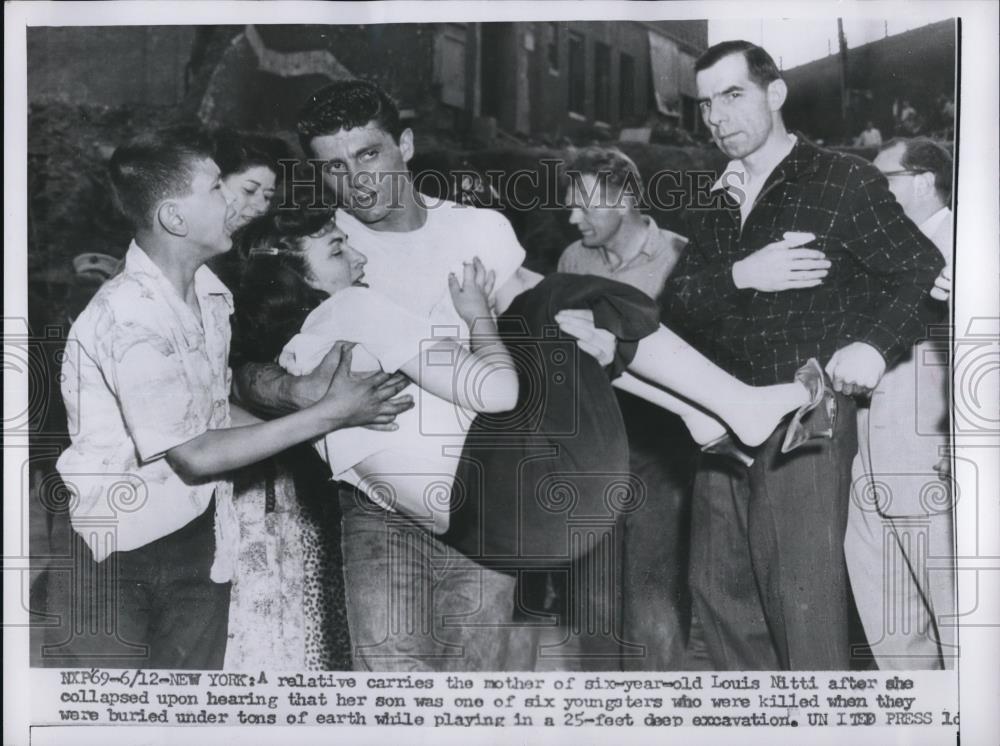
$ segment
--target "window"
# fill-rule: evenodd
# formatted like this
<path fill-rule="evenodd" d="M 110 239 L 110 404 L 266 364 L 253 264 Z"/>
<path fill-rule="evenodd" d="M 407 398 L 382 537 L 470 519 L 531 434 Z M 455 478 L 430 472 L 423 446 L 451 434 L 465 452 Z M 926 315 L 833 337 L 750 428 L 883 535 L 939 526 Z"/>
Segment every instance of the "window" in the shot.
<path fill-rule="evenodd" d="M 681 125 L 683 129 L 689 132 L 694 133 L 698 132 L 701 118 L 700 111 L 696 100 L 692 96 L 681 95 L 681 110 L 682 120 Z"/>
<path fill-rule="evenodd" d="M 594 115 L 596 120 L 604 122 L 610 122 L 612 117 L 610 104 L 611 98 L 610 82 L 611 66 L 611 52 L 608 45 L 596 42 L 594 53 Z"/>
<path fill-rule="evenodd" d="M 630 55 L 622 53 L 620 58 L 619 75 L 619 115 L 622 120 L 629 119 L 635 115 L 635 59 Z"/>
<path fill-rule="evenodd" d="M 559 44 L 560 36 L 558 23 L 549 23 L 549 32 L 547 48 L 547 58 L 550 71 L 558 73 L 559 69 Z"/>
<path fill-rule="evenodd" d="M 584 38 L 581 34 L 571 33 L 569 39 L 569 93 L 568 110 L 581 115 L 585 114 L 585 101 L 586 95 Z"/>

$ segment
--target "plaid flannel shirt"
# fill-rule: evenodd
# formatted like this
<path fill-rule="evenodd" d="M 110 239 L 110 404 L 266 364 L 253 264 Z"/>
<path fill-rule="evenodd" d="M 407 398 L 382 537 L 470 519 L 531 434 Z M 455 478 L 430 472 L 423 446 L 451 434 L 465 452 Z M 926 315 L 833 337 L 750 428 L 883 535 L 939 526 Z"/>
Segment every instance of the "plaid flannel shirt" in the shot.
<path fill-rule="evenodd" d="M 727 371 L 754 386 L 789 381 L 798 367 L 812 356 L 825 365 L 835 351 L 853 341 L 867 342 L 881 353 L 889 367 L 924 334 L 923 316 L 932 285 L 943 264 L 940 253 L 907 217 L 889 190 L 886 179 L 875 167 L 856 158 L 830 152 L 805 141 L 800 135 L 790 154 L 771 172 L 741 230 L 739 203 L 724 189 L 714 192 L 712 206 L 702 210 L 690 209 L 690 241 L 661 294 L 664 321 Z M 785 231 L 813 232 L 817 238 L 808 246 L 823 251 L 832 265 L 821 286 L 772 293 L 734 287 L 732 264 L 782 237 Z"/>

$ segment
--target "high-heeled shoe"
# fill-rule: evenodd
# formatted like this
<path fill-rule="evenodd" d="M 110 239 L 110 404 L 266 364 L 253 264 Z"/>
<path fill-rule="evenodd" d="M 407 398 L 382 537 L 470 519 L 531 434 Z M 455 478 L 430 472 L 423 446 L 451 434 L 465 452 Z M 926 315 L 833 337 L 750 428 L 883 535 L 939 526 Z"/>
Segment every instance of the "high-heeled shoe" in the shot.
<path fill-rule="evenodd" d="M 829 379 L 816 359 L 811 357 L 795 374 L 795 380 L 803 384 L 810 393 L 810 401 L 795 412 L 788 426 L 781 450 L 782 453 L 788 453 L 808 442 L 819 439 L 830 439 L 833 435 L 837 413 L 837 400 Z"/>
<path fill-rule="evenodd" d="M 747 467 L 753 466 L 754 458 L 740 448 L 728 431 L 721 436 L 699 447 L 702 453 L 725 456 L 735 459 Z"/>

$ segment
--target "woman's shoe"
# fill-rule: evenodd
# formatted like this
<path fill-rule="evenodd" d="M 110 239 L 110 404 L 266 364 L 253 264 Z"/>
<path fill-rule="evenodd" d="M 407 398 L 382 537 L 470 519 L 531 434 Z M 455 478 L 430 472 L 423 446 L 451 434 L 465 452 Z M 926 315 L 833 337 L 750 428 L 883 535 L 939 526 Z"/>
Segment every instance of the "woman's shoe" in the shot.
<path fill-rule="evenodd" d="M 703 453 L 730 457 L 738 461 L 747 467 L 751 467 L 755 460 L 739 447 L 729 432 L 727 432 L 721 436 L 699 447 Z"/>
<path fill-rule="evenodd" d="M 828 439 L 832 438 L 836 421 L 837 407 L 836 397 L 829 380 L 816 358 L 811 358 L 795 373 L 795 380 L 800 382 L 810 391 L 810 401 L 795 412 L 788 426 L 781 452 L 788 453 L 808 442 L 819 439 Z"/>

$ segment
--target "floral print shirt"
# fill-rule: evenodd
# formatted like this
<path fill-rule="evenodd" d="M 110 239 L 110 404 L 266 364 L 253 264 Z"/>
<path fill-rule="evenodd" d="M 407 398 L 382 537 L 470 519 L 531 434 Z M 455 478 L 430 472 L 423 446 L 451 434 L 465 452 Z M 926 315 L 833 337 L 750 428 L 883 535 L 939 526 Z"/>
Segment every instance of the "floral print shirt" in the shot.
<path fill-rule="evenodd" d="M 70 515 L 73 527 L 87 542 L 99 562 L 115 551 L 133 550 L 169 534 L 203 513 L 215 495 L 217 552 L 213 580 L 227 581 L 230 564 L 218 549 L 227 547 L 226 526 L 232 526 L 231 482 L 224 479 L 187 484 L 164 459 L 165 452 L 210 430 L 230 426 L 229 394 L 232 375 L 228 365 L 233 305 L 231 293 L 207 267 L 200 267 L 193 278 L 201 318 L 184 301 L 149 256 L 133 241 L 127 252 L 123 271 L 105 283 L 73 325 L 69 335 L 60 379 L 72 444 L 58 459 L 57 468 L 70 493 Z"/>

